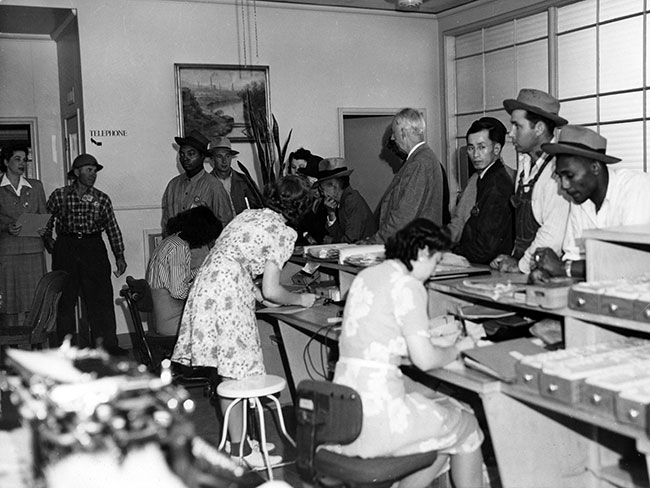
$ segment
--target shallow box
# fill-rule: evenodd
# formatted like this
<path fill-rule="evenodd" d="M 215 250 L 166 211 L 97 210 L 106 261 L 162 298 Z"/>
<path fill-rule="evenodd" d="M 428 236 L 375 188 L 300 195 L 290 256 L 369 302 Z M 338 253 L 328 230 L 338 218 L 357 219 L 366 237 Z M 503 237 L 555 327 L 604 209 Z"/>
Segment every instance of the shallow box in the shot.
<path fill-rule="evenodd" d="M 538 393 L 540 392 L 539 379 L 539 375 L 544 367 L 549 368 L 569 360 L 582 357 L 591 357 L 595 355 L 625 348 L 638 347 L 649 344 L 648 342 L 641 339 L 631 338 L 623 338 L 612 341 L 608 341 L 586 346 L 554 351 L 525 357 L 517 363 L 515 368 L 517 373 L 516 384 L 524 388 Z"/>
<path fill-rule="evenodd" d="M 634 316 L 634 303 L 637 295 L 631 295 L 626 297 L 622 296 L 612 296 L 606 293 L 600 296 L 599 307 L 599 313 L 610 316 L 625 319 L 632 320 Z"/>
<path fill-rule="evenodd" d="M 646 384 L 630 389 L 621 391 L 616 398 L 615 403 L 615 412 L 617 420 L 623 423 L 630 424 L 645 430 L 648 426 L 647 416 L 649 412 L 648 406 L 650 405 L 650 385 Z"/>
<path fill-rule="evenodd" d="M 650 362 L 637 365 L 629 366 L 619 371 L 587 378 L 581 389 L 579 403 L 579 408 L 594 412 L 601 416 L 612 420 L 616 419 L 616 412 L 615 408 L 616 398 L 621 391 L 650 383 Z"/>
<path fill-rule="evenodd" d="M 586 287 L 583 285 L 574 285 L 569 289 L 568 298 L 568 307 L 571 309 L 589 313 L 598 313 L 600 301 L 600 292 L 595 289 Z"/>
<path fill-rule="evenodd" d="M 537 306 L 548 309 L 553 309 L 566 307 L 568 303 L 568 294 L 572 279 L 561 279 L 563 280 L 541 285 L 530 285 L 526 286 L 526 304 L 533 306 Z"/>
<path fill-rule="evenodd" d="M 650 361 L 650 346 L 623 349 L 595 355 L 567 360 L 559 364 L 543 368 L 539 379 L 540 395 L 566 403 L 575 404 L 579 402 L 581 389 L 586 379 L 594 375 L 609 372 L 613 373 L 632 364 L 637 364 L 644 361 Z"/>

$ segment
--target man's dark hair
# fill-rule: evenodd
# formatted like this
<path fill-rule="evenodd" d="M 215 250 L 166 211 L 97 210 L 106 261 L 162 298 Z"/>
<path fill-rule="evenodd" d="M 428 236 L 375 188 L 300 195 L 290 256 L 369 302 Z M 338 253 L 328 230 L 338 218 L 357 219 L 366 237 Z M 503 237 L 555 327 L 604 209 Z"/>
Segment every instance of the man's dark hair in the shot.
<path fill-rule="evenodd" d="M 507 130 L 503 123 L 497 119 L 492 117 L 482 117 L 472 123 L 466 134 L 466 139 L 472 134 L 487 130 L 491 141 L 495 143 L 499 143 L 502 147 L 505 145 Z"/>
<path fill-rule="evenodd" d="M 389 237 L 385 245 L 385 251 L 386 259 L 396 259 L 401 261 L 409 271 L 413 271 L 411 261 L 417 260 L 419 250 L 427 248 L 430 254 L 440 251 L 445 251 L 451 248 L 451 241 L 447 234 L 437 225 L 433 222 L 424 218 L 417 218 L 395 233 L 393 236 Z"/>
<path fill-rule="evenodd" d="M 223 228 L 222 224 L 208 207 L 204 206 L 197 206 L 178 214 L 167 222 L 166 231 L 167 235 L 178 233 L 179 237 L 188 243 L 190 248 L 198 248 L 207 245 L 219 236 Z"/>
<path fill-rule="evenodd" d="M 524 117 L 528 120 L 532 127 L 538 123 L 538 122 L 542 122 L 546 127 L 549 134 L 553 136 L 556 126 L 555 122 L 547 118 L 527 110 L 526 109 Z"/>
<path fill-rule="evenodd" d="M 20 143 L 15 143 L 9 145 L 2 148 L 0 155 L 0 172 L 5 173 L 7 172 L 7 167 L 6 162 L 13 156 L 14 152 L 19 151 L 23 151 L 27 156 L 29 153 L 29 148 L 26 144 Z"/>

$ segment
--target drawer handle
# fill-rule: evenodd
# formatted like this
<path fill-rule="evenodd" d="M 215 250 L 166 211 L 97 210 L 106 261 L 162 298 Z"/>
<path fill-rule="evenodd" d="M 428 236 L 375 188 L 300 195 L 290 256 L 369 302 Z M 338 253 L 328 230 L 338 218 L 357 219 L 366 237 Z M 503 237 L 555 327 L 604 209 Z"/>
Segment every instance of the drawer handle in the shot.
<path fill-rule="evenodd" d="M 618 304 L 612 303 L 609 305 L 609 309 L 611 313 L 615 313 L 619 308 Z"/>
<path fill-rule="evenodd" d="M 601 395 L 597 394 L 593 394 L 591 398 L 591 402 L 595 405 L 597 405 L 601 403 L 602 397 Z"/>
<path fill-rule="evenodd" d="M 534 377 L 533 375 L 528 373 L 523 375 L 523 378 L 525 382 L 530 382 L 532 381 Z"/>
<path fill-rule="evenodd" d="M 630 409 L 628 412 L 628 416 L 633 420 L 637 419 L 639 416 L 639 411 L 635 409 Z"/>
<path fill-rule="evenodd" d="M 559 387 L 555 384 L 549 384 L 548 388 L 547 388 L 550 393 L 553 393 L 557 391 Z"/>
<path fill-rule="evenodd" d="M 586 301 L 584 298 L 580 297 L 578 297 L 576 301 L 576 305 L 579 307 L 583 307 L 586 303 Z"/>

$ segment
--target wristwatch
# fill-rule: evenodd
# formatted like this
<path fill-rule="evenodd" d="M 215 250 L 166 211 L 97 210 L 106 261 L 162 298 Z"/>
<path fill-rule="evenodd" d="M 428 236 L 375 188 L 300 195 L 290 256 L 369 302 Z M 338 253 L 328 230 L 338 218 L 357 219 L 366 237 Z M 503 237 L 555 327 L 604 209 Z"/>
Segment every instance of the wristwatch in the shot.
<path fill-rule="evenodd" d="M 572 261 L 570 260 L 566 260 L 564 264 L 565 274 L 568 277 L 572 277 Z"/>

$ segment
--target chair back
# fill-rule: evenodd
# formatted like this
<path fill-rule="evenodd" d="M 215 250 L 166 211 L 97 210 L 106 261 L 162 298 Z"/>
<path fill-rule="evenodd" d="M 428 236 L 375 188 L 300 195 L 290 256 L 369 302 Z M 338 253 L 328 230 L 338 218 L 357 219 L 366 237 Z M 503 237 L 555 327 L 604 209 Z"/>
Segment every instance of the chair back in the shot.
<path fill-rule="evenodd" d="M 298 385 L 296 403 L 297 429 L 297 464 L 298 470 L 303 480 L 310 480 L 315 476 L 314 459 L 317 447 L 323 444 L 349 444 L 357 438 L 361 431 L 363 412 L 361 398 L 355 390 L 346 386 L 325 381 L 304 380 Z"/>
<path fill-rule="evenodd" d="M 146 289 L 141 288 L 145 285 L 148 289 L 148 283 L 144 280 L 136 280 L 128 275 L 126 286 L 119 293 L 125 300 L 134 329 L 136 340 L 136 347 L 141 362 L 147 366 L 151 371 L 155 366 L 152 351 L 147 338 L 142 321 L 139 304 L 145 297 Z"/>
<path fill-rule="evenodd" d="M 31 308 L 23 325 L 30 330 L 30 344 L 35 345 L 42 345 L 48 340 L 50 335 L 55 330 L 58 311 L 58 306 L 68 275 L 67 271 L 57 270 L 46 273 L 40 280 L 37 286 Z"/>

